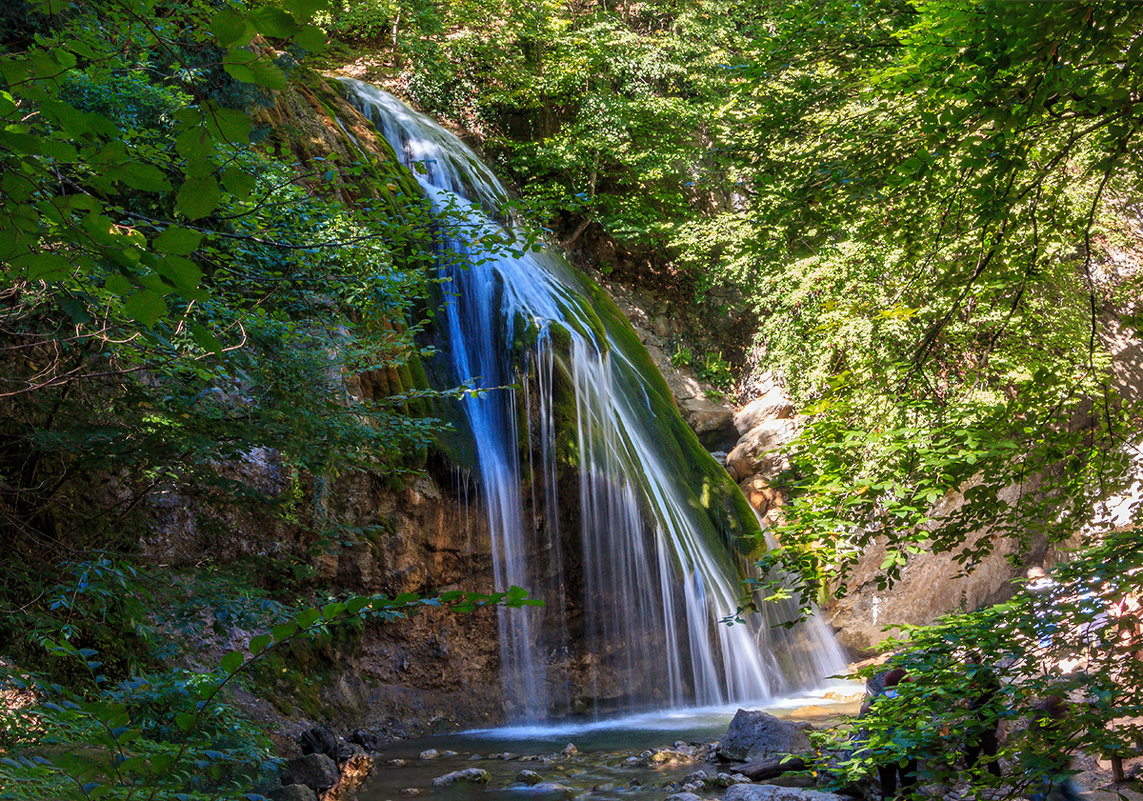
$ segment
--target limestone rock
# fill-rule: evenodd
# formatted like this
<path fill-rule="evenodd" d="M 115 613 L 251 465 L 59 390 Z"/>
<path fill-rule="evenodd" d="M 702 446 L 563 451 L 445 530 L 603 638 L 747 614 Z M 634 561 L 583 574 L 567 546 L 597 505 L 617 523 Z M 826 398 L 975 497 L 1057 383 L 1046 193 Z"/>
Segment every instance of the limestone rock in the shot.
<path fill-rule="evenodd" d="M 474 783 L 487 784 L 491 779 L 489 772 L 485 770 L 477 768 L 468 768 L 461 770 L 452 772 L 436 778 L 433 781 L 433 787 L 443 787 L 458 783 Z"/>
<path fill-rule="evenodd" d="M 728 789 L 721 801 L 847 801 L 842 796 L 815 790 L 769 785 L 738 784 Z"/>
<path fill-rule="evenodd" d="M 788 419 L 794 416 L 795 408 L 793 402 L 780 387 L 774 386 L 763 395 L 750 402 L 734 415 L 733 422 L 735 427 L 740 435 L 745 435 L 751 430 L 764 422 L 775 420 Z"/>
<path fill-rule="evenodd" d="M 318 801 L 317 796 L 313 790 L 305 785 L 297 784 L 290 784 L 269 791 L 268 797 L 273 801 Z"/>
<path fill-rule="evenodd" d="M 666 801 L 703 801 L 702 797 L 692 792 L 679 792 L 671 795 L 667 797 Z"/>
<path fill-rule="evenodd" d="M 320 794 L 331 788 L 337 784 L 340 776 L 337 764 L 328 755 L 313 753 L 289 760 L 283 768 L 281 777 L 283 785 L 299 784 L 307 786 Z"/>
<path fill-rule="evenodd" d="M 721 403 L 702 397 L 693 397 L 679 400 L 679 406 L 684 418 L 703 442 L 713 439 L 723 439 L 732 432 L 733 422 L 733 414 L 729 407 Z"/>
<path fill-rule="evenodd" d="M 577 747 L 572 743 L 568 743 L 561 753 L 565 755 L 573 755 L 579 753 Z"/>
<path fill-rule="evenodd" d="M 771 419 L 758 424 L 739 440 L 727 457 L 727 469 L 735 480 L 740 482 L 754 475 L 772 476 L 788 468 L 789 464 L 788 459 L 781 449 L 792 441 L 796 435 L 798 429 L 792 419 Z"/>
<path fill-rule="evenodd" d="M 1033 539 L 1028 550 L 1017 540 L 1005 537 L 997 540 L 991 553 L 967 566 L 957 561 L 954 553 L 939 553 L 927 550 L 911 556 L 890 591 L 878 587 L 880 566 L 886 555 L 885 540 L 881 537 L 864 549 L 847 580 L 845 597 L 833 600 L 825 611 L 826 618 L 838 632 L 839 642 L 857 652 L 872 652 L 883 639 L 900 632 L 886 627 L 904 625 L 924 625 L 953 609 L 975 609 L 1007 600 L 1016 589 L 1010 580 L 1023 574 L 1023 569 L 1015 564 L 1043 564 L 1049 553 L 1048 544 L 1041 538 Z M 947 516 L 956 512 L 964 503 L 963 492 L 949 493 L 933 507 L 933 517 Z M 1015 487 L 1001 491 L 999 497 L 1007 502 L 1016 503 L 1021 489 Z M 994 536 L 994 532 L 982 531 L 971 536 L 967 543 L 970 548 L 983 539 Z"/>
<path fill-rule="evenodd" d="M 571 787 L 555 782 L 542 782 L 529 787 L 529 795 L 552 796 L 566 798 L 571 798 L 576 795 L 576 791 Z"/>
<path fill-rule="evenodd" d="M 786 754 L 796 755 L 810 752 L 810 745 L 807 733 L 812 727 L 808 725 L 785 721 L 761 711 L 739 709 L 731 722 L 726 735 L 722 738 L 718 750 L 719 756 L 727 759 L 752 762 Z"/>
<path fill-rule="evenodd" d="M 437 749 L 427 749 L 419 753 L 419 759 L 424 760 L 433 760 L 438 759 L 441 755 Z"/>

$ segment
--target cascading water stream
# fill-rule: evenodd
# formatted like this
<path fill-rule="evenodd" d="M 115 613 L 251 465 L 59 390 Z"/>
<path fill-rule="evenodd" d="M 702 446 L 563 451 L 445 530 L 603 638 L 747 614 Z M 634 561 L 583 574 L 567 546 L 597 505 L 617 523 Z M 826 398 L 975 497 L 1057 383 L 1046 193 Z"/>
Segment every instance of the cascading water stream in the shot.
<path fill-rule="evenodd" d="M 412 170 L 434 207 L 454 223 L 442 226 L 442 277 L 448 296 L 438 321 L 452 378 L 489 391 L 463 401 L 465 418 L 474 440 L 481 496 L 491 530 L 495 580 L 499 586 L 521 585 L 546 602 L 542 609 L 501 610 L 501 666 L 506 705 L 513 719 L 535 720 L 570 711 L 601 711 L 604 699 L 614 699 L 614 707 L 709 705 L 768 698 L 819 683 L 845 666 L 839 650 L 824 626 L 814 619 L 788 630 L 773 626 L 792 618 L 795 610 L 772 604 L 746 624 L 726 626 L 718 622 L 737 608 L 752 546 L 739 536 L 744 503 L 730 480 L 687 430 L 631 328 L 598 289 L 551 250 L 514 252 L 480 243 L 513 239 L 492 217 L 508 195 L 492 173 L 457 138 L 375 86 L 343 78 L 354 101 Z"/>

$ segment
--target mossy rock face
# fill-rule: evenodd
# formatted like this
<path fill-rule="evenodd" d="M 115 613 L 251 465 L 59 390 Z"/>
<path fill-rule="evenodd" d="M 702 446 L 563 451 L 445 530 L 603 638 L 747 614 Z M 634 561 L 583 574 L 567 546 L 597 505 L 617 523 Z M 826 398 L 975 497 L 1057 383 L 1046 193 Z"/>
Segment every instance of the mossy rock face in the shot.
<path fill-rule="evenodd" d="M 619 371 L 624 390 L 636 396 L 646 398 L 648 407 L 646 420 L 655 427 L 649 434 L 670 469 L 678 475 L 692 475 L 693 481 L 678 483 L 700 527 L 717 536 L 722 543 L 747 559 L 756 558 L 766 547 L 754 512 L 734 481 L 701 444 L 692 429 L 684 422 L 668 386 L 621 310 L 600 286 L 564 262 L 559 274 L 565 282 L 575 287 L 587 299 L 613 345 L 630 365 L 632 369 Z"/>

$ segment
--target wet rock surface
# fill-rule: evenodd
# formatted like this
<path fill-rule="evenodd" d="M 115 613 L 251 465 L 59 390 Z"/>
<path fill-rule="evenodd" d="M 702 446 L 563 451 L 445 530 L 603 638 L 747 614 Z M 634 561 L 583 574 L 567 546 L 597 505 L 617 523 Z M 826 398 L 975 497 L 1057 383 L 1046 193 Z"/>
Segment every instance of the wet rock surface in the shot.
<path fill-rule="evenodd" d="M 722 801 L 846 801 L 845 797 L 831 793 L 808 789 L 786 787 L 768 784 L 759 785 L 737 785 L 729 789 L 722 797 Z"/>
<path fill-rule="evenodd" d="M 786 755 L 796 755 L 808 753 L 811 749 L 807 732 L 813 728 L 808 724 L 783 720 L 762 711 L 740 709 L 733 718 L 725 736 L 718 747 L 718 754 L 721 758 L 749 762 L 756 762 Z"/>

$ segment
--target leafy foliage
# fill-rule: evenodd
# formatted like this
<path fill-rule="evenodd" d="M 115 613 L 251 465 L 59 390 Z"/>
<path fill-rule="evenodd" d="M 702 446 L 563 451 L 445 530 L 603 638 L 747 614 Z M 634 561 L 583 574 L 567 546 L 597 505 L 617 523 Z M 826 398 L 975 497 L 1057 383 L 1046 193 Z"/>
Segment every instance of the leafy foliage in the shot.
<path fill-rule="evenodd" d="M 217 669 L 209 672 L 176 671 L 157 676 L 137 675 L 113 686 L 101 681 L 100 691 L 83 696 L 61 685 L 12 671 L 0 678 L 6 691 L 31 695 L 30 703 L 13 707 L 0 720 L 0 739 L 6 754 L 0 761 L 0 780 L 33 797 L 72 799 L 176 798 L 181 799 L 257 799 L 272 784 L 278 764 L 267 736 L 225 703 L 227 686 L 242 681 L 248 670 L 276 650 L 361 618 L 397 619 L 426 606 L 445 606 L 461 614 L 490 606 L 517 607 L 537 603 L 517 586 L 506 592 L 490 594 L 450 592 L 431 599 L 408 593 L 397 597 L 359 596 L 297 611 L 267 632 L 251 637 L 244 651 L 233 651 L 223 656 Z M 97 651 L 78 649 L 65 640 L 52 644 L 55 658 L 80 662 L 93 671 L 99 668 Z"/>
<path fill-rule="evenodd" d="M 1053 578 L 1028 587 L 1008 603 L 967 614 L 950 615 L 931 626 L 910 629 L 891 645 L 900 649 L 889 665 L 867 670 L 867 675 L 896 665 L 908 670 L 909 680 L 898 686 L 900 697 L 876 699 L 867 713 L 822 739 L 827 756 L 821 765 L 838 787 L 869 775 L 874 766 L 921 757 L 925 762 L 924 782 L 967 782 L 970 792 L 1027 795 L 1040 788 L 1044 778 L 1066 775 L 1071 756 L 1079 752 L 1107 756 L 1132 754 L 1141 733 L 1138 724 L 1143 702 L 1143 676 L 1140 672 L 1139 559 L 1134 536 L 1121 534 L 1080 559 L 1059 567 Z M 1003 781 L 991 776 L 984 761 L 969 772 L 964 763 L 964 748 L 998 726 L 1004 731 L 997 758 L 1003 766 Z M 1054 718 L 1047 711 L 1052 695 L 1062 702 Z"/>
<path fill-rule="evenodd" d="M 322 3 L 267 5 L 129 2 L 125 0 L 71 11 L 48 4 L 21 6 L 27 36 L 7 38 L 0 54 L 0 161 L 5 179 L 0 234 L 4 298 L 0 427 L 0 513 L 17 558 L 55 547 L 82 559 L 89 550 L 132 548 L 140 514 L 158 494 L 181 489 L 198 499 L 209 528 L 209 511 L 262 504 L 326 537 L 341 522 L 318 512 L 299 518 L 300 496 L 263 493 L 219 468 L 258 455 L 276 461 L 296 485 L 307 473 L 327 478 L 354 467 L 392 477 L 416 470 L 438 425 L 427 416 L 433 398 L 421 371 L 415 305 L 426 291 L 423 267 L 437 220 L 427 217 L 413 180 L 391 161 L 372 160 L 347 147 L 341 166 L 336 151 L 307 153 L 304 167 L 288 149 L 290 129 L 264 126 L 271 104 L 308 96 L 312 116 L 320 118 L 330 89 L 296 60 L 322 46 L 324 34 L 309 22 Z M 380 376 L 382 392 L 350 392 L 345 376 Z M 8 588 L 15 598 L 37 586 L 38 578 L 27 575 Z M 300 96 L 289 76 L 315 86 Z"/>

